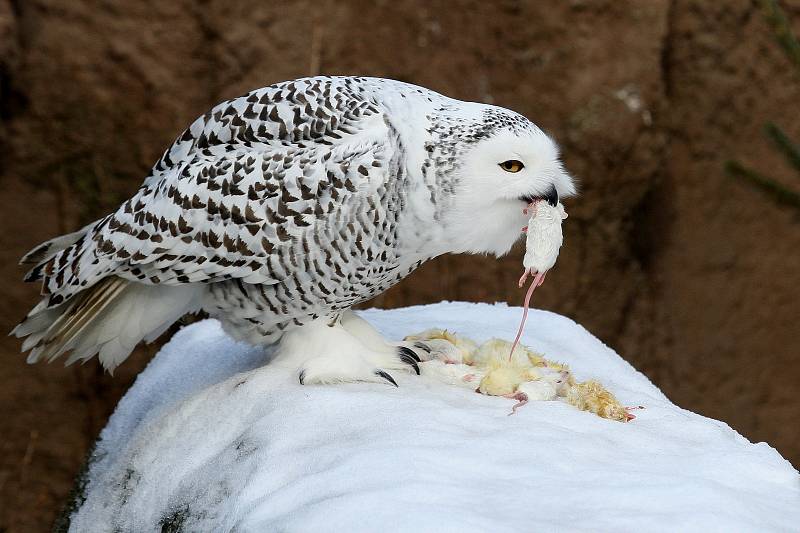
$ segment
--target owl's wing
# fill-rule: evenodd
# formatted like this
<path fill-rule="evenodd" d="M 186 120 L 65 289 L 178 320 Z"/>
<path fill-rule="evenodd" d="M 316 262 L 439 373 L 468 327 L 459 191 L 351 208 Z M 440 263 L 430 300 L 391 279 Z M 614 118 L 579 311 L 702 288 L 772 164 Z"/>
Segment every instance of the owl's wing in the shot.
<path fill-rule="evenodd" d="M 43 279 L 43 292 L 50 296 L 40 304 L 51 308 L 110 275 L 152 284 L 175 284 L 239 279 L 253 283 L 279 283 L 288 268 L 286 251 L 317 246 L 314 236 L 328 231 L 353 206 L 370 201 L 374 192 L 392 178 L 398 155 L 397 137 L 377 104 L 359 93 L 351 80 L 314 78 L 261 89 L 221 104 L 196 121 L 167 150 L 141 188 L 115 212 L 68 238 L 73 243 L 60 250 L 43 245 L 29 254 L 39 261 L 26 280 Z"/>

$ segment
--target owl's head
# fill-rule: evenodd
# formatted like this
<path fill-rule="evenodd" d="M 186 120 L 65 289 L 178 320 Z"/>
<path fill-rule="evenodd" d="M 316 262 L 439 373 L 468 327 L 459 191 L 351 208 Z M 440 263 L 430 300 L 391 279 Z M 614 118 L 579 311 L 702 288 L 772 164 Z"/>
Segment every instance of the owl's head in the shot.
<path fill-rule="evenodd" d="M 472 121 L 466 119 L 450 129 L 452 137 L 458 140 L 448 171 L 452 174 L 452 194 L 448 198 L 448 205 L 441 215 L 455 252 L 505 254 L 522 234 L 520 229 L 527 224 L 527 216 L 522 212 L 526 205 L 536 199 L 543 199 L 555 206 L 561 198 L 574 195 L 576 191 L 574 179 L 564 170 L 556 143 L 537 126 L 521 115 L 498 107 L 473 104 L 467 111 L 475 115 Z"/>

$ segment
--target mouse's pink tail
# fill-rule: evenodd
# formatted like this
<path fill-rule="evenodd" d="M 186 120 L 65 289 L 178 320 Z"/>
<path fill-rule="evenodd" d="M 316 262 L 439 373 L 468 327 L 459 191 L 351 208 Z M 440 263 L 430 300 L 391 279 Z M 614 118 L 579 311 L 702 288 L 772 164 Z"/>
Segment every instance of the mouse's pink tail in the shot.
<path fill-rule="evenodd" d="M 515 349 L 518 344 L 524 329 L 529 309 L 531 297 L 535 289 L 542 284 L 546 275 L 546 272 L 542 273 L 537 272 L 529 287 L 525 297 L 523 309 L 523 314 L 519 328 L 515 339 L 512 345 L 508 360 L 511 360 Z M 522 287 L 529 271 L 527 269 L 520 280 L 520 285 Z"/>

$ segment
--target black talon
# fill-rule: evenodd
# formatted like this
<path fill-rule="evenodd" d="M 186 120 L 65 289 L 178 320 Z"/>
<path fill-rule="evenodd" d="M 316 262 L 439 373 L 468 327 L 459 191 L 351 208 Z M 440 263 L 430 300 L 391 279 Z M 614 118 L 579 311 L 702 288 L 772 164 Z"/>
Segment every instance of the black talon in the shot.
<path fill-rule="evenodd" d="M 431 353 L 431 348 L 424 343 L 419 341 L 413 343 L 413 346 L 422 350 L 428 353 Z"/>
<path fill-rule="evenodd" d="M 392 376 L 387 373 L 386 372 L 381 370 L 377 370 L 376 372 L 375 370 L 375 375 L 377 375 L 388 381 L 396 387 L 398 387 L 397 383 L 396 382 L 392 377 Z"/>
<path fill-rule="evenodd" d="M 413 359 L 406 354 L 401 352 L 400 356 L 401 360 L 405 363 L 409 365 L 413 368 L 417 375 L 420 375 L 420 370 L 417 361 Z"/>
<path fill-rule="evenodd" d="M 399 356 L 403 362 L 409 365 L 413 368 L 417 375 L 420 375 L 420 370 L 418 364 L 421 360 L 412 350 L 406 347 L 400 346 L 398 348 Z"/>
<path fill-rule="evenodd" d="M 409 358 L 418 363 L 422 361 L 415 352 L 409 348 L 401 346 L 397 348 L 400 353 L 400 357 L 403 358 L 404 355 Z"/>
<path fill-rule="evenodd" d="M 301 371 L 298 377 L 301 385 L 304 385 L 305 370 Z"/>

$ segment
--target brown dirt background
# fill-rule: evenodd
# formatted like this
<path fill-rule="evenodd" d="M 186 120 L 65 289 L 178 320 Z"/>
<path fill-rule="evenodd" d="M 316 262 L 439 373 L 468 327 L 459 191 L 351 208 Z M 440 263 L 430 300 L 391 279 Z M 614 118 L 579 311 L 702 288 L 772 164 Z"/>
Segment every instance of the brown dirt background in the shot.
<path fill-rule="evenodd" d="M 0 309 L 0 332 L 8 331 L 36 300 L 37 287 L 23 285 L 17 259 L 34 245 L 108 211 L 133 191 L 174 135 L 214 103 L 256 87 L 313 73 L 384 76 L 417 83 L 455 97 L 499 104 L 527 115 L 560 140 L 568 169 L 581 180 L 582 196 L 567 203 L 569 214 L 561 260 L 538 295 L 536 305 L 575 318 L 641 370 L 679 405 L 729 423 L 753 441 L 767 441 L 800 466 L 799 333 L 800 303 L 800 216 L 723 174 L 723 161 L 733 157 L 798 185 L 761 133 L 764 122 L 775 119 L 794 139 L 800 139 L 800 81 L 777 46 L 757 4 L 748 0 L 446 1 L 228 1 L 0 0 L 0 274 L 4 280 Z M 0 532 L 48 530 L 87 451 L 118 400 L 156 348 L 143 348 L 112 377 L 102 374 L 93 362 L 82 367 L 26 366 L 15 339 L 0 336 Z M 436 259 L 374 303 L 390 307 L 452 299 L 520 303 L 515 285 L 521 253 L 502 259 L 454 256 Z M 782 4 L 800 31 L 800 0 L 785 0 Z"/>

